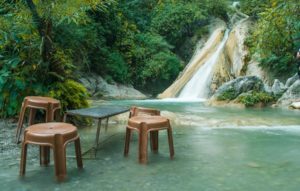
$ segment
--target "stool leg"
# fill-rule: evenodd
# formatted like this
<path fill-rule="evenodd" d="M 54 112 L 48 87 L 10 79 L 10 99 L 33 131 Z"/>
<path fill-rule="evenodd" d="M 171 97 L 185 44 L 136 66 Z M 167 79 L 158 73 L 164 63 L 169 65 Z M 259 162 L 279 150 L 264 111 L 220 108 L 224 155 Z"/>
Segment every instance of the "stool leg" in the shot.
<path fill-rule="evenodd" d="M 43 166 L 48 166 L 50 162 L 50 147 L 48 146 L 40 146 L 40 165 Z"/>
<path fill-rule="evenodd" d="M 124 156 L 128 156 L 130 143 L 131 135 L 131 129 L 127 128 L 126 129 L 125 143 L 124 152 Z"/>
<path fill-rule="evenodd" d="M 56 135 L 55 138 L 55 144 L 53 150 L 54 156 L 55 174 L 58 181 L 63 181 L 66 177 L 66 171 L 67 173 L 66 166 L 66 153 L 64 144 L 63 139 L 64 138 L 60 135 Z"/>
<path fill-rule="evenodd" d="M 151 131 L 150 133 L 151 147 L 152 151 L 155 153 L 159 152 L 158 151 L 158 137 L 159 131 Z"/>
<path fill-rule="evenodd" d="M 49 103 L 48 106 L 47 110 L 46 111 L 46 122 L 52 122 L 54 119 L 54 113 L 53 104 Z"/>
<path fill-rule="evenodd" d="M 16 134 L 16 142 L 19 143 L 20 141 L 20 137 L 22 130 L 22 129 L 24 118 L 25 113 L 26 109 L 25 103 L 23 101 L 21 108 L 21 110 L 19 116 L 18 124 Z"/>
<path fill-rule="evenodd" d="M 48 146 L 40 146 L 40 165 L 43 166 L 48 166 L 50 162 L 50 147 Z M 53 108 L 53 104 L 49 103 L 48 106 L 48 107 L 46 111 L 46 123 L 49 122 L 53 121 L 53 116 L 54 118 L 53 113 L 54 113 Z"/>
<path fill-rule="evenodd" d="M 168 129 L 167 128 L 168 138 L 169 148 L 170 154 L 170 158 L 173 159 L 174 155 L 174 147 L 173 142 L 172 129 L 170 125 Z"/>
<path fill-rule="evenodd" d="M 142 122 L 141 127 L 139 133 L 139 162 L 142 164 L 146 164 L 147 162 L 148 155 L 147 150 L 148 143 L 148 139 L 147 124 L 143 123 Z"/>
<path fill-rule="evenodd" d="M 79 168 L 83 168 L 83 166 L 81 152 L 80 138 L 78 137 L 79 138 L 75 140 L 75 150 L 76 154 L 77 166 Z"/>
<path fill-rule="evenodd" d="M 34 124 L 34 122 L 36 114 L 36 109 L 32 108 L 30 108 L 29 119 L 29 126 Z"/>
<path fill-rule="evenodd" d="M 20 176 L 24 176 L 25 175 L 26 167 L 27 150 L 27 143 L 26 145 L 25 141 L 23 141 L 22 146 L 21 156 L 20 165 L 20 173 L 19 171 Z"/>

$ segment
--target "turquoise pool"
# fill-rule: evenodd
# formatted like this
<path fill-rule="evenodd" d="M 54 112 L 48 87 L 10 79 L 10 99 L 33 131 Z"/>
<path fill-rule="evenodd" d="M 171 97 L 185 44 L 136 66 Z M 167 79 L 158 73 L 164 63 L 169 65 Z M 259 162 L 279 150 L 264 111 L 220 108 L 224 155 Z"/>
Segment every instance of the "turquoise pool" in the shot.
<path fill-rule="evenodd" d="M 149 154 L 149 165 L 139 165 L 137 159 L 137 136 L 133 138 L 128 158 L 123 158 L 124 134 L 125 120 L 117 123 L 118 119 L 126 119 L 126 114 L 120 118 L 113 119 L 107 132 L 102 134 L 102 147 L 98 150 L 96 160 L 84 159 L 84 170 L 79 171 L 76 167 L 76 162 L 72 157 L 73 145 L 68 146 L 68 180 L 63 183 L 55 183 L 53 164 L 46 168 L 39 167 L 37 149 L 33 147 L 29 147 L 26 176 L 22 178 L 18 177 L 20 150 L 18 146 L 10 151 L 1 146 L 0 155 L 0 190 L 22 191 L 41 190 L 52 190 L 56 191 L 65 190 L 100 190 L 107 191 L 111 190 L 132 191 L 136 190 L 155 191 L 172 190 L 211 191 L 252 191 L 256 190 L 267 191 L 299 191 L 300 184 L 300 111 L 268 108 L 262 109 L 245 109 L 208 107 L 198 102 L 171 102 L 151 100 L 145 101 L 122 101 L 102 102 L 97 104 L 129 105 L 135 105 L 162 109 L 162 114 L 168 116 L 172 122 L 174 134 L 175 158 L 171 161 L 169 157 L 166 133 L 160 133 L 159 154 Z M 87 148 L 94 139 L 94 128 L 79 129 L 83 140 L 83 148 Z M 7 131 L 7 138 L 13 131 Z"/>

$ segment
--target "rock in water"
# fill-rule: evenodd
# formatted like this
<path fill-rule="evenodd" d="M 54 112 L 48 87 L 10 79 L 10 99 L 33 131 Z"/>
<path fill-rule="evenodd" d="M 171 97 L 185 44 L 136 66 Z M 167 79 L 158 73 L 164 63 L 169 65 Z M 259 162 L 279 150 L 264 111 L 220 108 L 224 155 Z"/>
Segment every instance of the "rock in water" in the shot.
<path fill-rule="evenodd" d="M 278 105 L 283 106 L 287 106 L 294 102 L 299 102 L 300 100 L 300 81 L 299 79 L 295 81 L 287 90 L 278 101 L 277 104 Z"/>
<path fill-rule="evenodd" d="M 283 83 L 282 83 L 277 79 L 275 79 L 273 84 L 272 87 L 272 93 L 276 96 L 281 96 L 287 89 Z"/>
<path fill-rule="evenodd" d="M 250 91 L 256 91 L 261 92 L 259 91 L 264 91 L 264 85 L 261 79 L 255 76 L 246 76 L 242 77 L 239 77 L 222 85 L 216 92 L 213 96 L 212 100 L 213 99 L 220 100 L 232 100 L 234 99 L 242 93 L 244 93 Z"/>
<path fill-rule="evenodd" d="M 300 102 L 293 102 L 289 107 L 293 109 L 300 109 Z"/>

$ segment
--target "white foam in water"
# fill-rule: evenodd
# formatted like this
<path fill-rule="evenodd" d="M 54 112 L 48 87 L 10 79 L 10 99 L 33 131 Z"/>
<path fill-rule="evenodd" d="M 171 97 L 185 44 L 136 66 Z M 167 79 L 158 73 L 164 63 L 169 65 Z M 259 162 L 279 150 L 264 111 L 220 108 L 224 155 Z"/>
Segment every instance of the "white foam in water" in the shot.
<path fill-rule="evenodd" d="M 192 102 L 204 102 L 208 99 L 196 98 L 192 99 L 188 98 L 166 98 L 164 99 L 153 99 L 139 100 L 126 100 L 128 101 L 132 102 L 147 103 L 157 103 L 170 102 L 174 103 L 179 102 L 184 102 L 182 103 L 187 102 L 185 103 Z M 125 100 L 123 100 L 123 101 L 127 101 Z"/>
<path fill-rule="evenodd" d="M 166 99 L 161 99 L 161 101 L 170 102 L 204 102 L 208 99 L 200 98 L 191 98 L 193 99 L 189 98 L 164 98 Z"/>
<path fill-rule="evenodd" d="M 235 126 L 229 125 L 231 126 L 221 126 L 223 127 L 218 126 L 212 127 L 202 128 L 207 130 L 220 129 L 227 129 L 240 130 L 257 131 L 283 131 L 289 133 L 296 133 L 300 134 L 300 125 L 277 125 L 279 126 L 273 125 L 268 126 L 264 125 L 246 126 Z"/>

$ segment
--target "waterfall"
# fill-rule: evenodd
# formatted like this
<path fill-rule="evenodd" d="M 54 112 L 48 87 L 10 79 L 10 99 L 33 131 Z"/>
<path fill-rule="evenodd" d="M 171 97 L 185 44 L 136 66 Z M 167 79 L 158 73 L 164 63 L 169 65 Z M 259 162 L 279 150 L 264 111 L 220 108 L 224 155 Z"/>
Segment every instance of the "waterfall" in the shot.
<path fill-rule="evenodd" d="M 224 47 L 229 35 L 228 36 L 229 32 L 228 28 L 225 32 L 223 39 L 219 45 L 215 53 L 211 55 L 211 57 L 205 62 L 203 66 L 201 66 L 198 70 L 182 89 L 178 97 L 178 98 L 182 99 L 186 99 L 190 100 L 195 99 L 207 99 L 209 95 L 210 91 L 210 86 L 212 79 L 214 66 L 218 58 Z"/>

